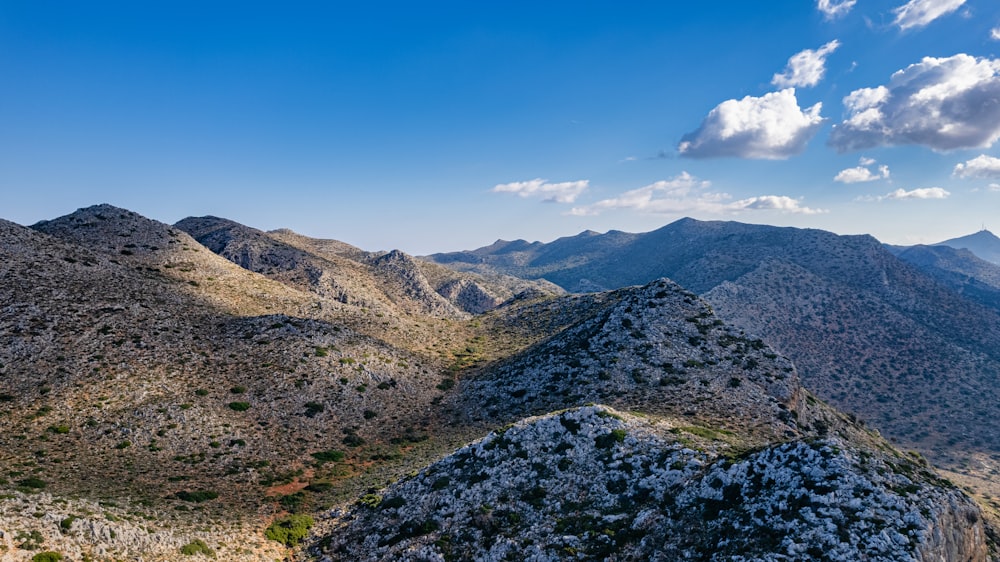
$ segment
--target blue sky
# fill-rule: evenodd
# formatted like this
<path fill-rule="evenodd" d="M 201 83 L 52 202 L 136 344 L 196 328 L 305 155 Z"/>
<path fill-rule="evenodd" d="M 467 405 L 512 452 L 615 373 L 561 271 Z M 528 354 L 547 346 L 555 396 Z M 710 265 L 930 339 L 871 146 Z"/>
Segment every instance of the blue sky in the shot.
<path fill-rule="evenodd" d="M 499 238 L 547 241 L 586 230 L 648 231 L 682 217 L 820 228 L 846 234 L 870 233 L 890 243 L 934 242 L 988 227 L 1000 232 L 1000 3 L 995 0 L 793 0 L 769 2 L 215 2 L 71 2 L 3 0 L 0 14 L 0 217 L 26 225 L 105 201 L 166 222 L 212 213 L 264 229 L 287 227 L 308 235 L 342 240 L 370 250 L 397 248 L 416 254 L 479 247 Z"/>

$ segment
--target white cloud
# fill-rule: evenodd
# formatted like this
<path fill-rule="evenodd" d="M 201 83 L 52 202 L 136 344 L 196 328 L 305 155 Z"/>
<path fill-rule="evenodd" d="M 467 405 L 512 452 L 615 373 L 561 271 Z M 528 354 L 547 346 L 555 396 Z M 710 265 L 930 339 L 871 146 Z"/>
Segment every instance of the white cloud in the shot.
<path fill-rule="evenodd" d="M 550 183 L 546 180 L 537 178 L 529 181 L 517 182 L 496 185 L 491 191 L 497 193 L 512 193 L 522 197 L 541 197 L 544 201 L 562 203 L 573 203 L 579 195 L 589 187 L 589 180 L 555 183 Z"/>
<path fill-rule="evenodd" d="M 844 16 L 851 11 L 857 0 L 817 0 L 817 9 L 824 14 L 825 19 L 832 20 Z"/>
<path fill-rule="evenodd" d="M 991 191 L 1000 191 L 1000 183 L 993 183 L 989 184 L 988 189 Z"/>
<path fill-rule="evenodd" d="M 710 194 L 701 194 L 691 199 L 687 199 L 693 190 L 708 188 L 711 182 L 699 180 L 685 171 L 671 180 L 662 180 L 646 186 L 623 193 L 617 197 L 599 201 L 590 205 L 571 208 L 570 215 L 596 215 L 605 210 L 628 209 L 656 213 L 681 212 L 685 210 L 685 206 L 707 204 L 718 197 Z"/>
<path fill-rule="evenodd" d="M 678 147 L 679 153 L 683 156 L 698 158 L 729 156 L 758 159 L 784 159 L 801 152 L 816 133 L 824 119 L 819 115 L 822 105 L 818 103 L 804 111 L 798 105 L 793 87 L 759 97 L 746 96 L 741 100 L 728 100 L 713 108 L 697 130 L 684 136 Z"/>
<path fill-rule="evenodd" d="M 1000 136 L 1000 89 L 1000 60 L 974 57 L 965 53 L 945 58 L 926 57 L 921 61 L 893 74 L 888 85 L 855 90 L 842 100 L 848 117 L 833 129 L 828 143 L 842 152 L 879 146 L 913 144 L 926 146 L 938 151 L 991 146 Z"/>
<path fill-rule="evenodd" d="M 800 200 L 784 196 L 766 195 L 740 200 L 726 206 L 732 210 L 778 210 L 785 213 L 798 214 L 816 214 L 825 213 L 825 210 L 808 208 L 801 205 Z"/>
<path fill-rule="evenodd" d="M 709 181 L 699 180 L 685 171 L 674 178 L 657 182 L 643 187 L 625 192 L 616 197 L 602 200 L 589 205 L 572 208 L 567 214 L 582 216 L 590 216 L 613 210 L 629 210 L 653 214 L 680 214 L 696 212 L 719 214 L 734 213 L 750 210 L 777 210 L 787 213 L 815 214 L 823 211 L 801 206 L 800 201 L 784 196 L 767 195 L 730 202 L 731 196 L 724 193 L 715 193 L 703 191 L 711 185 Z"/>
<path fill-rule="evenodd" d="M 1000 41 L 1000 26 L 991 29 L 990 36 L 991 39 L 996 41 Z"/>
<path fill-rule="evenodd" d="M 890 175 L 888 166 L 882 165 L 877 168 L 877 173 L 873 173 L 870 167 L 876 163 L 875 159 L 860 157 L 859 166 L 842 170 L 834 178 L 835 181 L 848 184 L 875 181 L 881 179 L 888 179 Z"/>
<path fill-rule="evenodd" d="M 906 199 L 944 199 L 951 195 L 949 191 L 939 187 L 932 187 L 928 188 L 919 188 L 908 191 L 902 189 L 898 189 L 878 199 L 895 199 L 899 200 Z"/>
<path fill-rule="evenodd" d="M 894 9 L 896 16 L 894 23 L 904 30 L 915 27 L 922 27 L 943 16 L 955 11 L 964 4 L 966 0 L 909 0 L 907 3 Z"/>
<path fill-rule="evenodd" d="M 806 49 L 794 55 L 790 58 L 784 71 L 773 76 L 771 83 L 781 88 L 794 87 L 808 87 L 817 85 L 825 73 L 825 64 L 827 56 L 836 50 L 840 45 L 839 41 L 833 40 L 816 50 Z"/>
<path fill-rule="evenodd" d="M 980 156 L 956 165 L 953 171 L 953 175 L 963 178 L 1000 178 L 1000 158 L 991 157 L 986 155 L 980 155 Z"/>

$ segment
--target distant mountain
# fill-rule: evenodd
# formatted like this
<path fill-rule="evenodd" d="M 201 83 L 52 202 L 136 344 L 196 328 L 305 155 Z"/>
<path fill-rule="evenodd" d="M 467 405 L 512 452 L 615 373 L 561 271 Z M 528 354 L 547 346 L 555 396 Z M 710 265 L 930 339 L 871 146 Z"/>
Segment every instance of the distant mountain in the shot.
<path fill-rule="evenodd" d="M 991 232 L 984 229 L 976 233 L 944 241 L 935 245 L 940 246 L 947 246 L 959 249 L 966 249 L 970 251 L 980 258 L 995 264 L 1000 264 L 1000 239 Z"/>
<path fill-rule="evenodd" d="M 899 258 L 915 266 L 931 277 L 966 297 L 987 306 L 1000 310 L 1000 265 L 983 260 L 967 249 L 958 249 L 948 246 L 939 245 L 933 246 L 918 245 L 909 247 L 900 247 L 886 246 Z"/>
<path fill-rule="evenodd" d="M 652 232 L 637 234 L 610 232 L 602 236 L 589 232 L 547 243 L 502 242 L 476 250 L 429 256 L 435 261 L 463 271 L 498 272 L 548 280 L 572 291 L 604 290 L 645 283 L 664 276 L 705 297 L 724 321 L 759 336 L 796 363 L 805 386 L 840 407 L 855 412 L 901 443 L 918 448 L 950 466 L 960 466 L 959 458 L 976 451 L 989 455 L 1000 453 L 1000 409 L 994 407 L 1000 397 L 996 383 L 1000 367 L 1000 315 L 996 310 L 973 301 L 898 258 L 871 236 L 840 236 L 819 230 L 773 227 L 719 221 L 709 222 L 683 219 Z M 992 290 L 983 285 L 981 293 L 988 298 Z"/>
<path fill-rule="evenodd" d="M 225 219 L 214 217 L 190 217 L 178 222 L 176 228 L 185 231 L 214 252 L 240 266 L 291 286 L 351 305 L 370 309 L 380 314 L 430 314 L 441 317 L 455 318 L 492 309 L 517 292 L 530 288 L 560 292 L 556 286 L 495 275 L 489 279 L 462 274 L 425 262 L 419 262 L 402 252 L 366 252 L 339 241 L 311 239 L 288 230 L 265 232 Z"/>

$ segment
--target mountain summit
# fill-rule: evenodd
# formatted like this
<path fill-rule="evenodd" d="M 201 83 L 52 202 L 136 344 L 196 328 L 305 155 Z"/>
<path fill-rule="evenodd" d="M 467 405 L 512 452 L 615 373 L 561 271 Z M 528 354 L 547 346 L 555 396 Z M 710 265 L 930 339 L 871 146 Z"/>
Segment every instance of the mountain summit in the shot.
<path fill-rule="evenodd" d="M 988 230 L 984 229 L 972 234 L 943 241 L 937 244 L 939 246 L 947 246 L 959 249 L 967 249 L 982 259 L 989 261 L 995 264 L 1000 264 L 1000 239 Z"/>

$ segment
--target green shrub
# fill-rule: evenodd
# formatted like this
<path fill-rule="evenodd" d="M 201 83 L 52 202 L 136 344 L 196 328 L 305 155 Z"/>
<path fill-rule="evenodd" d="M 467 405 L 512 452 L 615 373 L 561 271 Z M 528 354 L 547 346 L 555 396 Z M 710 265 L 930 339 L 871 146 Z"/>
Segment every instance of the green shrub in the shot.
<path fill-rule="evenodd" d="M 43 489 L 47 486 L 46 482 L 36 477 L 29 477 L 16 481 L 17 486 L 24 488 L 35 489 Z"/>
<path fill-rule="evenodd" d="M 67 434 L 70 430 L 70 426 L 62 424 L 64 425 L 57 425 L 49 426 L 48 431 L 53 433 L 60 434 Z"/>
<path fill-rule="evenodd" d="M 63 560 L 63 557 L 61 553 L 50 551 L 36 553 L 32 558 L 32 562 L 58 562 Z"/>
<path fill-rule="evenodd" d="M 598 436 L 595 439 L 595 444 L 598 448 L 605 449 L 611 448 L 614 444 L 623 442 L 626 436 L 626 431 L 621 429 L 614 429 L 610 433 Z"/>
<path fill-rule="evenodd" d="M 219 495 L 217 492 L 205 490 L 200 490 L 196 491 L 182 491 L 175 494 L 178 499 L 189 502 L 198 503 L 216 499 Z"/>
<path fill-rule="evenodd" d="M 294 546 L 308 535 L 309 530 L 314 523 L 313 518 L 307 515 L 290 515 L 273 522 L 265 531 L 265 536 L 270 539 L 290 547 Z"/>
<path fill-rule="evenodd" d="M 194 391 L 197 396 L 206 396 L 209 394 L 208 390 L 204 389 L 198 389 Z"/>
<path fill-rule="evenodd" d="M 231 393 L 236 394 L 241 394 L 245 393 L 247 389 L 246 387 L 241 385 L 236 385 L 238 386 L 233 386 L 230 390 Z"/>
<path fill-rule="evenodd" d="M 307 417 L 312 418 L 321 413 L 325 410 L 325 405 L 321 403 L 310 401 L 305 404 L 306 411 L 304 413 Z"/>
<path fill-rule="evenodd" d="M 196 539 L 180 548 L 180 552 L 184 555 L 190 555 L 203 554 L 210 557 L 214 557 L 215 555 L 214 551 L 201 539 Z"/>
<path fill-rule="evenodd" d="M 63 531 L 69 531 L 71 528 L 73 523 L 77 518 L 71 515 L 65 518 L 60 521 L 60 529 Z"/>
<path fill-rule="evenodd" d="M 240 412 L 246 411 L 250 408 L 250 404 L 247 402 L 230 402 L 228 405 L 229 408 L 235 411 Z"/>
<path fill-rule="evenodd" d="M 342 440 L 344 444 L 350 447 L 359 447 L 365 444 L 365 440 L 361 437 L 356 434 L 352 433 L 345 436 Z"/>
<path fill-rule="evenodd" d="M 358 501 L 359 504 L 373 509 L 379 506 L 382 502 L 382 498 L 379 494 L 369 493 L 361 497 Z"/>
<path fill-rule="evenodd" d="M 388 498 L 381 502 L 381 508 L 383 509 L 398 508 L 406 505 L 406 500 L 401 496 L 393 496 Z"/>
<path fill-rule="evenodd" d="M 310 455 L 317 460 L 319 465 L 321 465 L 326 462 L 341 462 L 345 457 L 345 453 L 335 450 L 318 451 Z"/>

